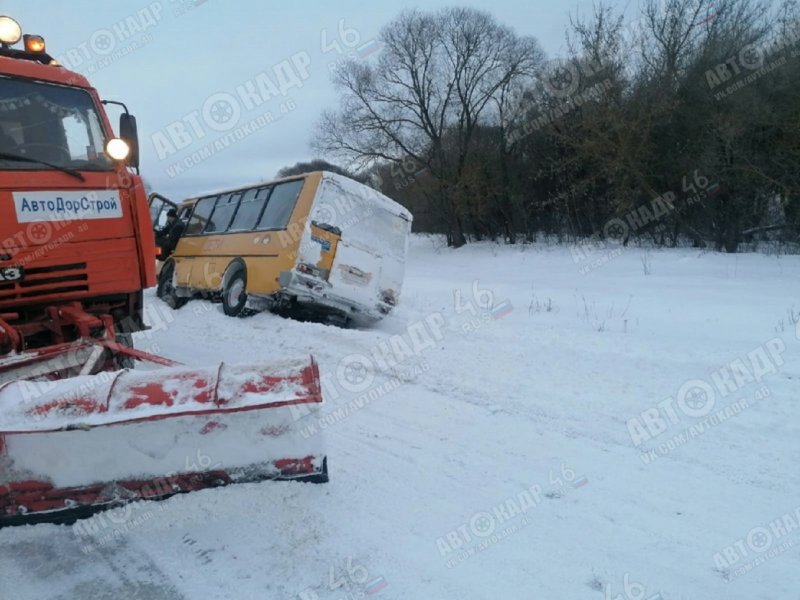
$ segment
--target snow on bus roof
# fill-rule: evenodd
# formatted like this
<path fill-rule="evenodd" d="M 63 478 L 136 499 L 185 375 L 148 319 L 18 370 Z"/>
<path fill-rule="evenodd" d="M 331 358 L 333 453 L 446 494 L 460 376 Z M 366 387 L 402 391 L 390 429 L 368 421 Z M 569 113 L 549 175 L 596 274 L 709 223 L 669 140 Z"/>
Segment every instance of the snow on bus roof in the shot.
<path fill-rule="evenodd" d="M 314 171 L 275 179 L 268 181 L 242 186 L 217 190 L 191 196 L 183 200 L 178 204 L 182 205 L 193 203 L 202 198 L 226 193 L 230 193 L 258 187 L 262 187 L 307 178 L 312 176 L 335 181 L 345 190 L 354 194 L 365 195 L 372 201 L 393 213 L 400 215 L 410 222 L 414 216 L 404 207 L 381 192 L 367 185 L 354 180 L 348 177 L 328 171 Z"/>
<path fill-rule="evenodd" d="M 323 172 L 323 179 L 334 181 L 346 192 L 356 195 L 362 195 L 372 202 L 382 206 L 385 210 L 401 216 L 411 223 L 413 219 L 412 213 L 404 207 L 381 192 L 373 188 L 345 176 L 330 172 Z"/>

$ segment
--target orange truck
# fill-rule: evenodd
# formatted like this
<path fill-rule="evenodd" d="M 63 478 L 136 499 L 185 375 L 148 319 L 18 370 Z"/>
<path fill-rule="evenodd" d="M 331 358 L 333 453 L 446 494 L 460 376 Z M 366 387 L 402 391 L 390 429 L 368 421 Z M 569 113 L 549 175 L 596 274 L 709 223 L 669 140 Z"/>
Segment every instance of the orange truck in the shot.
<path fill-rule="evenodd" d="M 23 49 L 13 49 L 7 41 L 0 48 L 0 354 L 75 340 L 87 324 L 101 325 L 95 320 L 109 316 L 121 341 L 129 343 L 129 333 L 142 329 L 142 290 L 155 284 L 155 246 L 142 179 L 132 171 L 138 167 L 138 146 L 135 119 L 126 111 L 120 116 L 120 137 L 116 138 L 97 92 L 83 76 L 63 69 L 46 53 L 42 37 L 25 35 Z M 13 23 L 6 17 L 0 28 L 14 29 Z M 13 40 L 13 30 L 5 39 Z"/>
<path fill-rule="evenodd" d="M 98 93 L 83 76 L 64 69 L 47 54 L 43 37 L 24 35 L 16 20 L 0 15 L 0 527 L 41 521 L 68 522 L 99 510 L 135 500 L 164 498 L 173 494 L 232 483 L 273 479 L 327 482 L 327 463 L 320 437 L 301 435 L 317 416 L 322 399 L 318 367 L 312 359 L 192 368 L 132 348 L 132 332 L 144 329 L 143 290 L 155 284 L 155 242 L 146 195 L 139 175 L 136 121 L 124 105 L 116 138 Z M 134 371 L 127 368 L 137 359 L 160 363 L 165 369 Z M 209 460 L 192 461 L 200 447 Z"/>

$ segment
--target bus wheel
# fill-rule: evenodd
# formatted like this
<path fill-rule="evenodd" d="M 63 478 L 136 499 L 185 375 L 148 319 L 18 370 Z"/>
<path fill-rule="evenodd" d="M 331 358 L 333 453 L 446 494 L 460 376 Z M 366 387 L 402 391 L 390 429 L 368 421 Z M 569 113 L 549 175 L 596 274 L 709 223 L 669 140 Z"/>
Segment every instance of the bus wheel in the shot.
<path fill-rule="evenodd" d="M 176 310 L 188 302 L 188 298 L 178 297 L 174 284 L 174 279 L 175 263 L 171 261 L 163 266 L 159 275 L 157 290 L 157 296 L 163 300 L 167 305 Z"/>
<path fill-rule="evenodd" d="M 243 317 L 253 313 L 245 309 L 247 298 L 246 288 L 247 278 L 245 268 L 240 264 L 233 266 L 231 274 L 226 277 L 226 281 L 223 288 L 222 297 L 223 310 L 226 315 L 236 317 Z"/>

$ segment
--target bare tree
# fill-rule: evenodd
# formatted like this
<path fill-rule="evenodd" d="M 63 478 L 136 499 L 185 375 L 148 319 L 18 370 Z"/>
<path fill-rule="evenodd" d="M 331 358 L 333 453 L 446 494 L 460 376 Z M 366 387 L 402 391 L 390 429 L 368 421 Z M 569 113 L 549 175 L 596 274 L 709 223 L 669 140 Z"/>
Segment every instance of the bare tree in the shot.
<path fill-rule="evenodd" d="M 789 242 L 800 228 L 800 118 L 796 103 L 800 92 L 800 0 L 785 0 L 771 4 L 763 0 L 644 0 L 644 9 L 630 21 L 612 7 L 598 3 L 587 19 L 577 14 L 570 22 L 567 57 L 546 62 L 534 39 L 519 37 L 484 13 L 467 9 L 403 13 L 382 31 L 384 53 L 376 65 L 351 60 L 334 78 L 343 94 L 340 109 L 326 114 L 320 125 L 318 146 L 374 173 L 383 191 L 414 209 L 419 230 L 447 233 L 449 244 L 460 245 L 467 237 L 514 240 L 521 232 L 530 241 L 540 232 L 603 237 L 610 223 L 630 224 L 624 236 L 647 236 L 656 244 L 675 244 L 688 235 L 697 246 L 710 244 L 731 253 L 760 235 L 779 236 Z"/>
<path fill-rule="evenodd" d="M 284 167 L 279 170 L 277 174 L 277 178 L 281 178 L 315 171 L 327 171 L 342 175 L 361 181 L 363 180 L 357 175 L 340 166 L 322 159 L 316 158 L 311 160 L 298 162 L 293 165 Z"/>
<path fill-rule="evenodd" d="M 378 161 L 401 163 L 413 158 L 420 169 L 427 169 L 437 183 L 427 192 L 447 226 L 449 244 L 459 246 L 465 243 L 464 227 L 458 205 L 458 192 L 478 128 L 498 109 L 497 98 L 509 90 L 513 81 L 528 74 L 542 56 L 534 39 L 517 37 L 510 28 L 499 25 L 490 14 L 467 8 L 450 8 L 434 13 L 424 13 L 416 10 L 404 12 L 383 29 L 379 37 L 383 50 L 376 65 L 350 60 L 334 73 L 334 82 L 342 93 L 340 110 L 324 113 L 315 144 L 323 151 L 343 156 L 361 166 L 368 166 Z"/>

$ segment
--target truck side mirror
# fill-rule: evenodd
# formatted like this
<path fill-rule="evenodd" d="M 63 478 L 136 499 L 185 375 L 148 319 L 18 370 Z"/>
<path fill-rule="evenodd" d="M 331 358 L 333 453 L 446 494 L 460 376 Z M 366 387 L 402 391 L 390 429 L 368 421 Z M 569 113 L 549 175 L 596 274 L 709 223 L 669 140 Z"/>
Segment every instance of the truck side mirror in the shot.
<path fill-rule="evenodd" d="M 127 160 L 129 166 L 135 168 L 139 168 L 139 145 L 137 125 L 135 117 L 127 112 L 120 115 L 119 130 L 120 137 L 128 143 L 130 150 Z"/>

